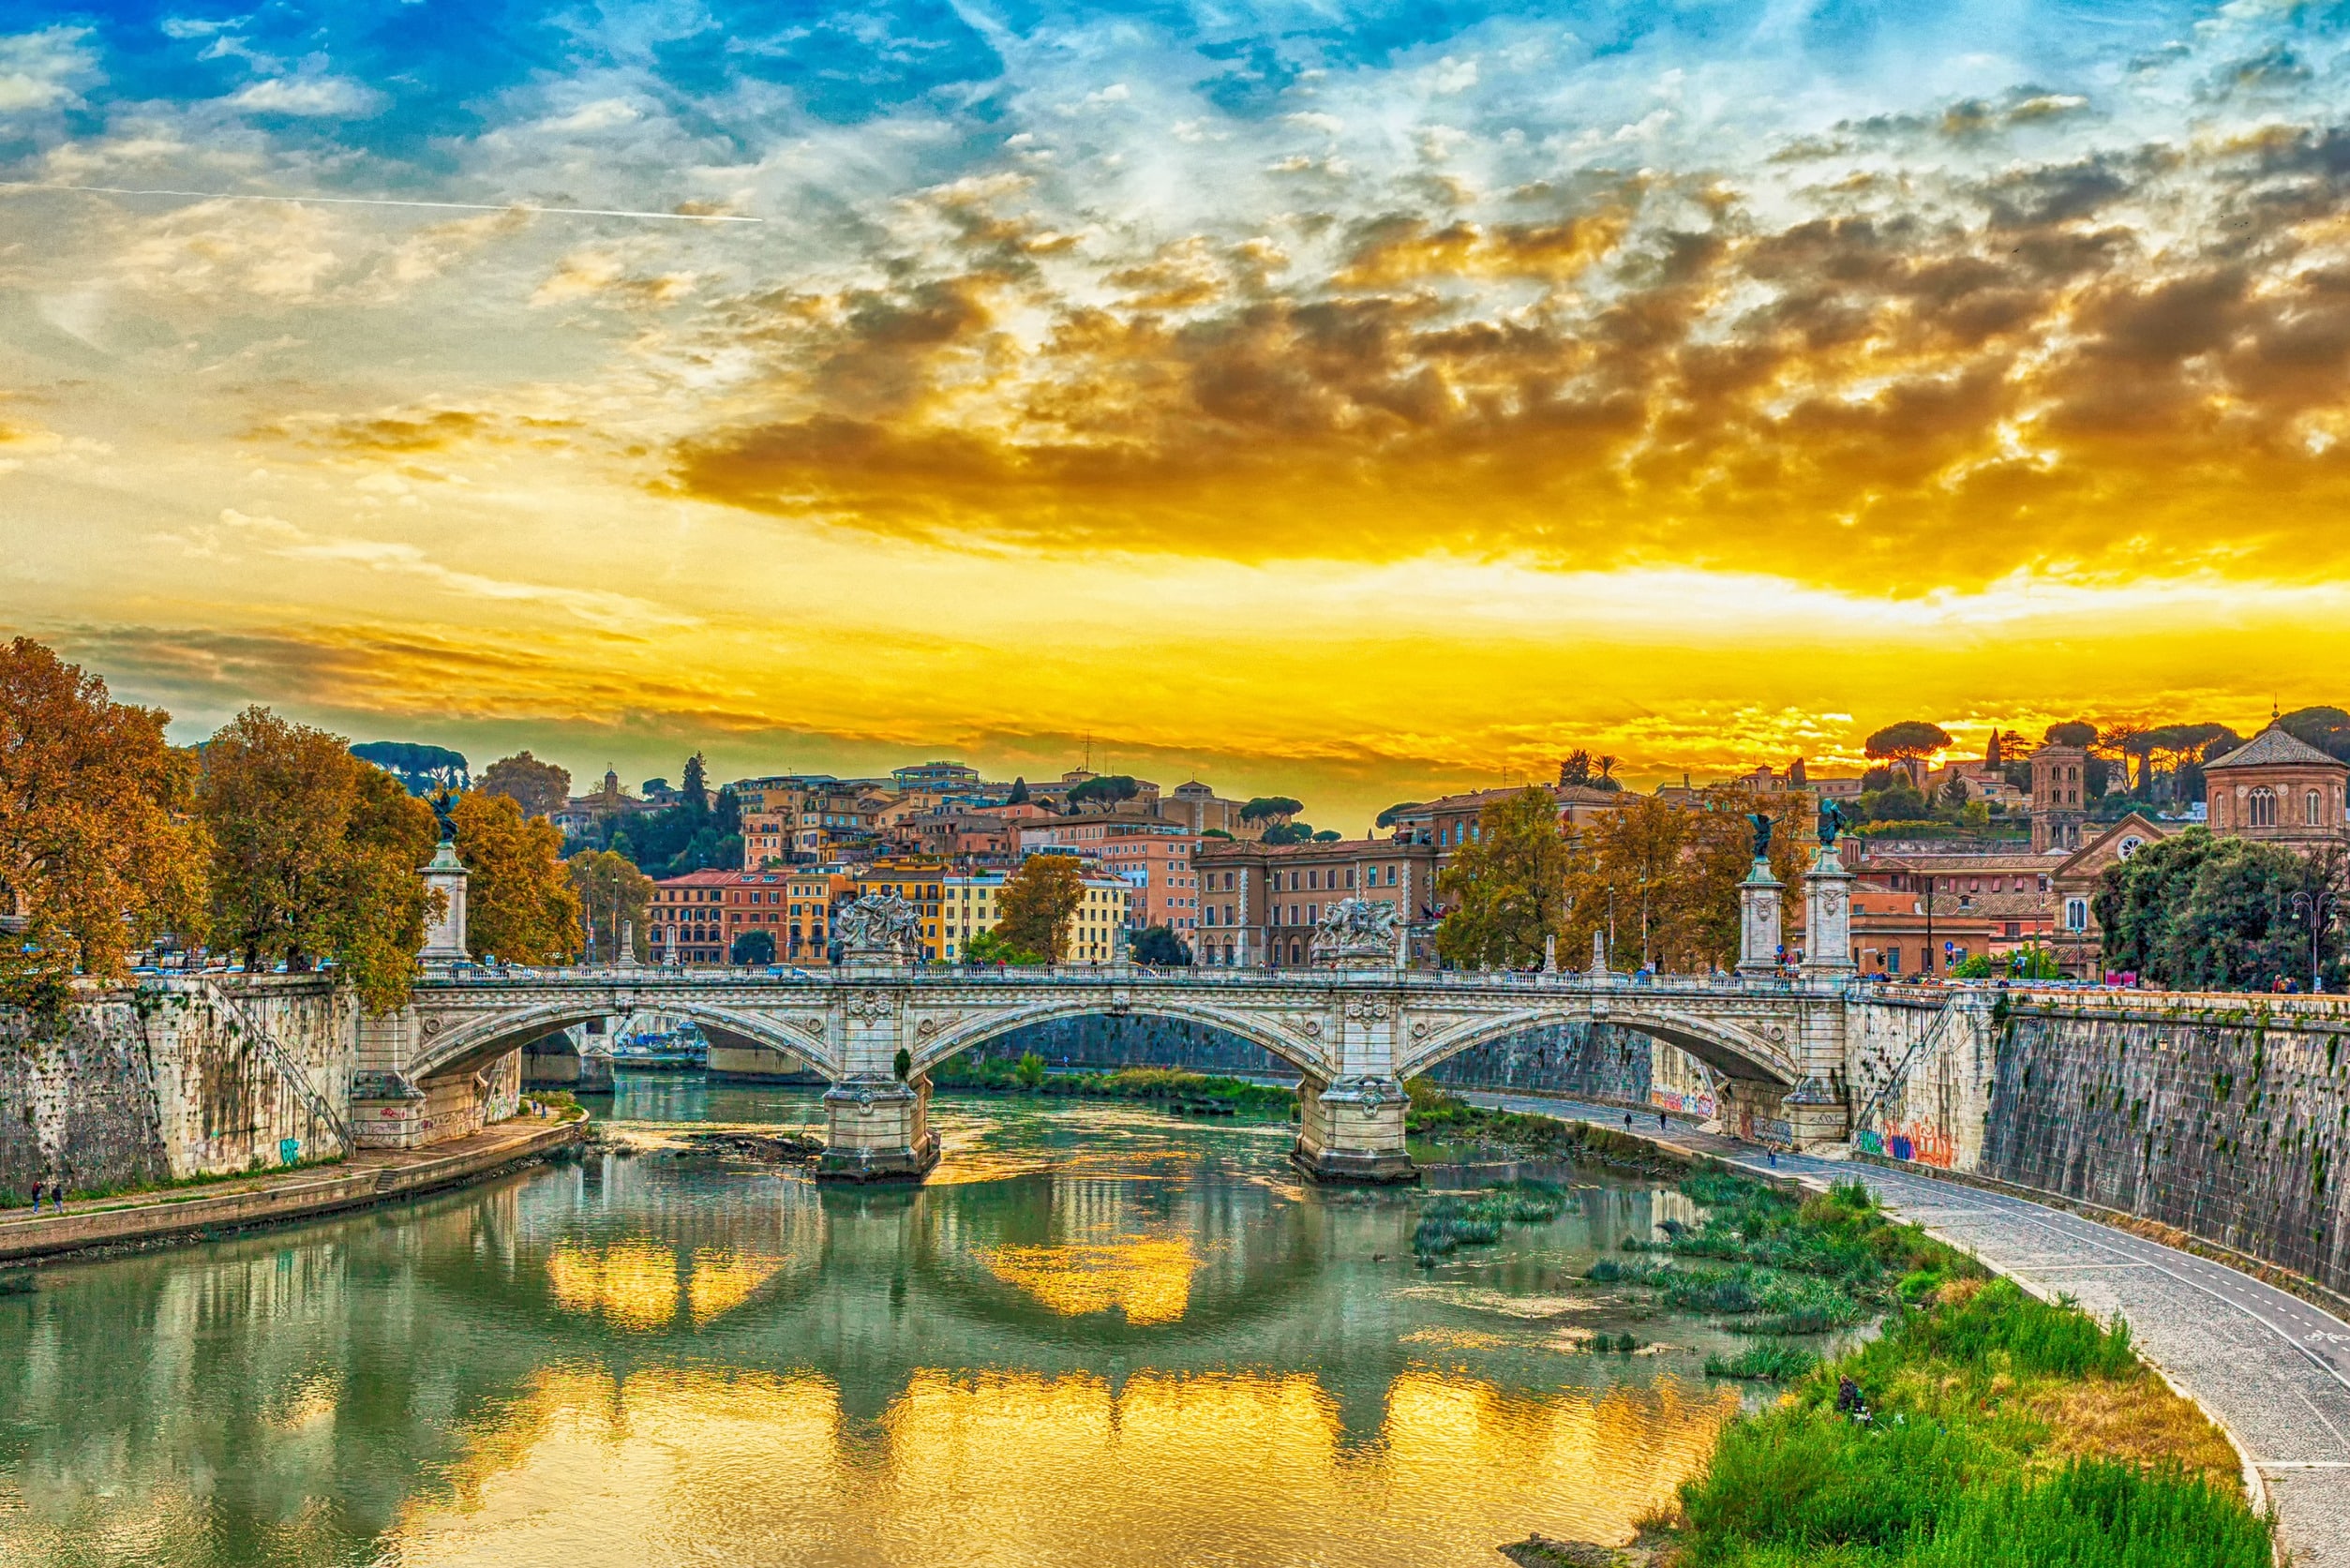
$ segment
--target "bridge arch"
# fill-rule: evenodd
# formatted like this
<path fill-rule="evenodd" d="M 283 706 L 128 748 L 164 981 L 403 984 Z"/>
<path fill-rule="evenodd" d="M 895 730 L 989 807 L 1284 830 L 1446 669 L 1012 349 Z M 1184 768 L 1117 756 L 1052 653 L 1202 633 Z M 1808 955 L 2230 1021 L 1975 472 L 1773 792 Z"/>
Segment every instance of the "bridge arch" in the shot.
<path fill-rule="evenodd" d="M 615 1012 L 609 1004 L 564 1000 L 466 1019 L 440 1033 L 428 1035 L 409 1063 L 408 1075 L 418 1083 L 475 1070 L 485 1063 L 546 1035 Z M 663 994 L 656 1005 L 660 1012 L 692 1021 L 708 1032 L 771 1049 L 800 1062 L 830 1080 L 842 1076 L 823 1040 L 771 1015 L 713 1005 L 684 995 Z"/>
<path fill-rule="evenodd" d="M 1099 996 L 1030 1004 L 982 1016 L 940 1031 L 915 1053 L 914 1069 L 922 1072 L 967 1050 L 1031 1025 L 1063 1019 L 1091 1016 L 1138 1016 L 1190 1023 L 1224 1032 L 1256 1046 L 1312 1077 L 1327 1080 L 1332 1071 L 1319 1047 L 1257 1018 L 1191 1002 L 1138 998 L 1115 1004 Z"/>
<path fill-rule="evenodd" d="M 1554 1007 L 1531 1009 L 1479 1022 L 1458 1032 L 1442 1035 L 1424 1051 L 1407 1057 L 1399 1067 L 1399 1077 L 1414 1077 L 1472 1048 L 1536 1028 L 1572 1023 L 1608 1024 L 1644 1034 L 1680 1050 L 1731 1079 L 1790 1087 L 1800 1077 L 1790 1054 L 1744 1028 L 1695 1014 L 1666 1009 L 1610 1011 L 1594 1018 L 1587 1008 L 1571 1010 Z"/>

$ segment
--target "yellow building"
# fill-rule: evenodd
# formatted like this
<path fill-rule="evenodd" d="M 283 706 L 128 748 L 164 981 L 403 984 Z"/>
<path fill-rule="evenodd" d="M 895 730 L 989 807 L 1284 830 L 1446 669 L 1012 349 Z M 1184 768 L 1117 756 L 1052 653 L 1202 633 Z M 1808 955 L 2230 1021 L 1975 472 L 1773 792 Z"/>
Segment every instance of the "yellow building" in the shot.
<path fill-rule="evenodd" d="M 877 869 L 861 880 L 861 891 L 892 889 L 923 911 L 925 957 L 961 963 L 972 937 L 995 928 L 1001 918 L 1006 874 L 988 872 L 948 876 L 934 870 L 921 875 L 901 870 L 883 876 Z M 1095 874 L 1084 878 L 1082 902 L 1062 929 L 1063 963 L 1088 966 L 1110 963 L 1116 959 L 1134 889 L 1124 878 Z"/>

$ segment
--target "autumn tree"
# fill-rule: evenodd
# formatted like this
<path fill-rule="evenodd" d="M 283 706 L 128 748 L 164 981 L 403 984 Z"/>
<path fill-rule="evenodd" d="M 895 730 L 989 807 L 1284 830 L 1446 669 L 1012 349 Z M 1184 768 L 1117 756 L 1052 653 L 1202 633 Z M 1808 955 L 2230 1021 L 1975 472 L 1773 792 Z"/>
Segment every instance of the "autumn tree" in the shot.
<path fill-rule="evenodd" d="M 1774 824 L 1768 861 L 1773 876 L 1781 883 L 1782 938 L 1791 948 L 1801 940 L 1804 921 L 1802 877 L 1809 859 L 1806 837 L 1812 827 L 1809 798 L 1793 794 L 1761 795 L 1744 790 L 1710 790 L 1704 809 L 1689 816 L 1684 859 L 1665 902 L 1665 918 L 1655 936 L 1662 966 L 1685 971 L 1734 966 L 1741 955 L 1742 921 L 1740 885 L 1747 879 L 1753 865 L 1751 814 L 1767 814 Z"/>
<path fill-rule="evenodd" d="M 1438 883 L 1439 896 L 1450 905 L 1436 933 L 1437 952 L 1444 961 L 1458 967 L 1524 968 L 1542 962 L 1546 937 L 1562 932 L 1568 913 L 1570 862 L 1567 845 L 1561 833 L 1556 801 L 1545 788 L 1530 787 L 1488 803 L 1481 811 L 1475 834 L 1458 850 Z"/>
<path fill-rule="evenodd" d="M 527 749 L 516 754 L 492 763 L 480 777 L 477 787 L 486 793 L 513 798 L 526 816 L 547 816 L 563 808 L 570 799 L 571 777 L 566 769 L 536 759 Z"/>
<path fill-rule="evenodd" d="M 1013 948 L 1036 954 L 1049 963 L 1058 963 L 1064 952 L 1065 927 L 1084 903 L 1084 870 L 1075 857 L 1059 854 L 1030 855 L 1006 881 L 998 900 L 1000 916 L 995 931 L 998 940 Z"/>
<path fill-rule="evenodd" d="M 548 820 L 526 817 L 513 798 L 476 790 L 462 797 L 453 810 L 457 853 L 469 872 L 467 938 L 470 952 L 529 964 L 566 962 L 579 951 L 583 931 L 580 901 L 561 855 L 561 835 Z"/>
<path fill-rule="evenodd" d="M 371 1010 L 382 1011 L 404 1003 L 436 899 L 416 874 L 436 840 L 432 812 L 396 776 L 362 763 L 339 736 L 283 720 L 263 707 L 247 709 L 202 746 L 196 802 L 210 843 L 210 919 L 214 938 L 242 955 L 248 969 L 281 961 L 290 972 L 307 971 L 331 957 Z"/>
<path fill-rule="evenodd" d="M 641 961 L 650 959 L 650 922 L 648 913 L 655 884 L 623 855 L 608 850 L 583 850 L 568 858 L 566 867 L 593 953 L 608 961 L 619 953 L 622 931 L 634 927 L 634 956 Z"/>
<path fill-rule="evenodd" d="M 1583 836 L 1588 851 L 1577 893 L 1577 910 L 1572 933 L 1578 953 L 1588 948 L 1594 933 L 1602 932 L 1611 963 L 1636 940 L 1642 966 L 1657 958 L 1658 940 L 1669 924 L 1677 901 L 1675 886 L 1690 830 L 1691 815 L 1653 796 L 1636 798 L 1594 824 Z"/>
<path fill-rule="evenodd" d="M 60 661 L 51 649 L 21 636 L 0 650 L 0 912 L 23 923 L 0 954 L 0 998 L 50 1009 L 63 1005 L 66 983 L 75 972 L 109 978 L 122 974 L 129 951 L 167 931 L 198 935 L 202 921 L 202 839 L 201 829 L 175 815 L 187 800 L 193 761 L 164 740 L 168 713 L 112 702 L 103 680 Z"/>

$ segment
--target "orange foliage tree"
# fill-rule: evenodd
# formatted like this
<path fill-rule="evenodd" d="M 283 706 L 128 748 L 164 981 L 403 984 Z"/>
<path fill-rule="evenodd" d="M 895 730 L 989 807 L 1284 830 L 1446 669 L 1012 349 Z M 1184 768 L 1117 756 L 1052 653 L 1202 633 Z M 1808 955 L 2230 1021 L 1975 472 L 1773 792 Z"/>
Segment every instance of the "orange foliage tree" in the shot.
<path fill-rule="evenodd" d="M 112 702 L 105 683 L 32 639 L 18 637 L 0 651 L 0 913 L 21 929 L 0 946 L 0 999 L 52 1009 L 62 1005 L 74 973 L 112 978 L 125 972 L 128 952 L 168 931 L 201 934 L 202 834 L 184 814 L 192 770 L 189 757 L 165 741 L 166 712 Z"/>

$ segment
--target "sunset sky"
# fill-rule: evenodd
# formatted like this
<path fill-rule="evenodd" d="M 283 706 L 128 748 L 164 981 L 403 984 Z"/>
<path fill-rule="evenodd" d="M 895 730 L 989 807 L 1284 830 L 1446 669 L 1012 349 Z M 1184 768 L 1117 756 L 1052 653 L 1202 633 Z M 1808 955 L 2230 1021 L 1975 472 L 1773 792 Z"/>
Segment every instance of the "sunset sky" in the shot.
<path fill-rule="evenodd" d="M 2350 700 L 2350 63 L 2339 9 L 2279 4 L 1075 6 L 898 0 L 861 6 L 511 5 L 471 0 L 85 7 L 0 0 L 0 628 L 50 640 L 197 738 L 249 700 L 366 739 L 437 740 L 483 763 L 516 746 L 634 783 L 701 746 L 715 774 L 870 770 L 936 756 L 1048 777 L 1080 761 L 1305 799 L 1315 824 L 1356 829 L 1389 800 L 1553 770 L 1573 745 L 1622 755 L 1633 781 L 1856 756 L 1868 729 L 1915 715 L 1959 732 L 2137 712 L 2257 725 L 2270 707 Z"/>

